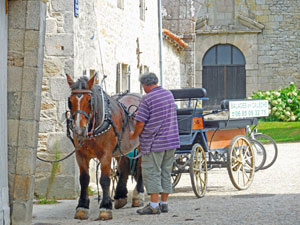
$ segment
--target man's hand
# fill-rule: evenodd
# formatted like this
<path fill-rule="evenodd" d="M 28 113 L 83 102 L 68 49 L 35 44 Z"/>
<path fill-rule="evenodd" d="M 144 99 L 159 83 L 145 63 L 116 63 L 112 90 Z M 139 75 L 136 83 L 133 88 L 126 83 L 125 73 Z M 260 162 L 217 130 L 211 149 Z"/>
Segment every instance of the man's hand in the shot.
<path fill-rule="evenodd" d="M 132 131 L 130 131 L 129 135 L 129 139 L 132 140 L 136 139 L 136 137 L 134 137 L 134 132 Z"/>
<path fill-rule="evenodd" d="M 135 130 L 134 132 L 130 131 L 129 135 L 129 139 L 132 140 L 136 139 L 141 133 L 143 129 L 145 124 L 143 122 L 137 121 L 136 123 Z"/>

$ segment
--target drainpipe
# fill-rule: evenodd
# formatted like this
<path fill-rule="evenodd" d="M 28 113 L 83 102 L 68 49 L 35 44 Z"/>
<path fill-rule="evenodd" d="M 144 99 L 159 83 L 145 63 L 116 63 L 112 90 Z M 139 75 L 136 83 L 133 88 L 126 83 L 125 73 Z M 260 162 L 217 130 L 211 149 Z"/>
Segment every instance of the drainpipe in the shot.
<path fill-rule="evenodd" d="M 160 71 L 160 84 L 162 88 L 163 86 L 163 64 L 162 60 L 163 56 L 161 55 L 163 55 L 162 50 L 163 39 L 162 34 L 162 21 L 161 4 L 161 0 L 158 0 L 158 21 L 159 37 L 159 55 Z"/>

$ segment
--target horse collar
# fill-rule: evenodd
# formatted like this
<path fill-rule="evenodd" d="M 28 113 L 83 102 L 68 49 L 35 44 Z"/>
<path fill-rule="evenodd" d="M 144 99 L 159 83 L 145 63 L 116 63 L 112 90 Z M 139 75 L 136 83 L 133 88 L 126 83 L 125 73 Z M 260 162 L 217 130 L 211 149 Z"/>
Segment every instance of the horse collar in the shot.
<path fill-rule="evenodd" d="M 94 114 L 92 125 L 92 129 L 89 133 L 89 137 L 95 137 L 99 136 L 108 131 L 111 127 L 111 115 L 110 106 L 110 102 L 106 94 L 103 91 L 104 97 L 104 101 L 105 113 L 103 123 L 98 125 L 95 129 L 94 127 L 95 121 L 95 117 L 96 111 Z"/>

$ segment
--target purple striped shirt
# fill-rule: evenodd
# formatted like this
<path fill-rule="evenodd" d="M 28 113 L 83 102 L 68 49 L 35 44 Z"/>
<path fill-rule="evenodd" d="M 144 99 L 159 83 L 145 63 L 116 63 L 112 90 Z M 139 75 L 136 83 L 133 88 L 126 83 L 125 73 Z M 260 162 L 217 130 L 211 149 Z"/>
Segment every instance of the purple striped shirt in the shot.
<path fill-rule="evenodd" d="M 179 148 L 180 146 L 177 119 L 176 109 L 173 95 L 170 91 L 158 86 L 151 90 L 147 95 L 143 96 L 136 115 L 135 120 L 145 123 L 144 129 L 143 130 L 139 137 L 141 150 L 142 154 L 145 154 L 151 151 L 156 152 L 172 149 Z"/>

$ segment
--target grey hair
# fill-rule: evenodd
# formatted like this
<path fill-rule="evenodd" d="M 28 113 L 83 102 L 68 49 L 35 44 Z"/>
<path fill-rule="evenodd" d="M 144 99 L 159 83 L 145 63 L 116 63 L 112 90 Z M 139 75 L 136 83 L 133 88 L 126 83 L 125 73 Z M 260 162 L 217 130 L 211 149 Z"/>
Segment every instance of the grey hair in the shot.
<path fill-rule="evenodd" d="M 146 73 L 141 75 L 139 78 L 140 83 L 143 85 L 151 86 L 152 85 L 158 84 L 158 79 L 155 73 L 153 73 L 149 72 L 151 73 Z"/>

